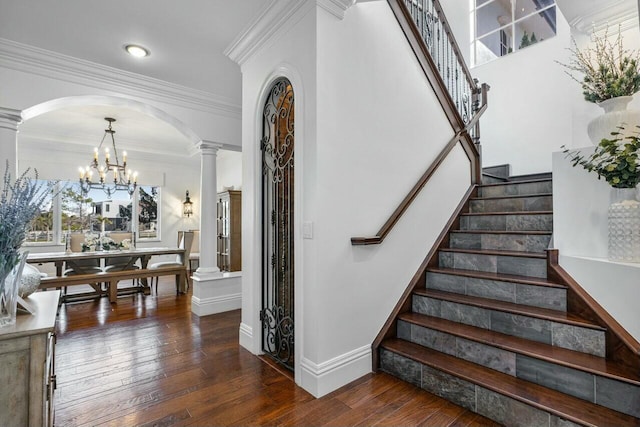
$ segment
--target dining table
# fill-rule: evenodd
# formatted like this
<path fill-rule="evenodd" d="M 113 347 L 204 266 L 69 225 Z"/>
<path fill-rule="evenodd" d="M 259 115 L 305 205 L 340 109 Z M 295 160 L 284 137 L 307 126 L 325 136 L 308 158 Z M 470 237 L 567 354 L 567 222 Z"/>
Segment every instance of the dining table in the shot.
<path fill-rule="evenodd" d="M 146 295 L 150 294 L 150 288 L 147 278 L 156 276 L 175 273 L 177 281 L 177 291 L 182 293 L 186 292 L 186 267 L 173 267 L 169 269 L 148 269 L 151 258 L 155 256 L 184 254 L 185 249 L 176 247 L 146 247 L 144 248 L 75 252 L 58 252 L 30 253 L 27 258 L 27 263 L 40 265 L 50 263 L 55 265 L 56 276 L 42 279 L 40 288 L 53 287 L 62 288 L 66 290 L 66 286 L 83 283 L 92 286 L 94 292 L 67 296 L 63 291 L 63 301 L 85 297 L 91 298 L 108 294 L 111 302 L 115 302 L 116 295 L 134 292 L 142 292 Z M 131 287 L 118 289 L 117 282 L 127 279 L 139 279 L 138 284 Z M 118 258 L 118 265 L 116 270 L 107 271 L 108 259 Z M 102 283 L 107 283 L 107 291 L 102 288 Z M 73 271 L 73 275 L 64 275 L 69 271 Z M 96 263 L 86 263 L 94 259 Z M 97 269 L 89 265 L 101 267 Z"/>

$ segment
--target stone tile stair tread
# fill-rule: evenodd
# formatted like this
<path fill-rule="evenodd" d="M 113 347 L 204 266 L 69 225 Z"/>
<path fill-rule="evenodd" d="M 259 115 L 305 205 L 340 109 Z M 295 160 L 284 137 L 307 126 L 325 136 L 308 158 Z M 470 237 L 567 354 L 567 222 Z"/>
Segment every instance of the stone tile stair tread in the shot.
<path fill-rule="evenodd" d="M 640 387 L 640 374 L 600 357 L 547 344 L 531 341 L 526 339 L 447 320 L 418 313 L 403 313 L 398 318 L 407 322 L 494 347 L 542 360 L 628 383 Z"/>
<path fill-rule="evenodd" d="M 513 282 L 523 284 L 556 288 L 563 289 L 569 288 L 565 285 L 553 282 L 545 279 L 528 276 L 513 275 L 501 273 L 487 272 L 471 270 L 467 270 L 444 268 L 436 267 L 438 268 L 428 268 L 427 272 L 461 276 L 505 282 Z"/>
<path fill-rule="evenodd" d="M 518 257 L 535 258 L 546 259 L 547 257 L 546 252 L 534 252 L 514 251 L 487 249 L 475 249 L 453 248 L 442 248 L 438 251 L 447 252 L 464 253 L 473 254 L 488 255 L 507 256 Z"/>
<path fill-rule="evenodd" d="M 514 230 L 513 231 L 507 230 L 489 230 L 485 229 L 477 230 L 452 230 L 451 233 L 477 234 L 494 234 L 517 235 L 551 235 L 553 231 L 548 231 L 532 230 L 528 231 Z"/>
<path fill-rule="evenodd" d="M 418 288 L 413 291 L 415 295 L 478 307 L 491 310 L 499 311 L 561 323 L 605 332 L 605 328 L 571 313 L 539 307 L 529 306 L 486 298 L 460 294 L 431 289 L 422 288 Z"/>
<path fill-rule="evenodd" d="M 488 368 L 403 340 L 393 338 L 382 342 L 381 347 L 425 365 L 506 396 L 573 422 L 590 426 L 640 426 L 640 419 L 589 402 Z"/>
<path fill-rule="evenodd" d="M 476 216 L 499 215 L 552 215 L 554 211 L 498 211 L 494 212 L 466 212 L 461 214 L 461 216 Z"/>
<path fill-rule="evenodd" d="M 481 184 L 477 186 L 480 188 L 485 187 L 502 186 L 506 185 L 523 184 L 532 183 L 547 182 L 551 182 L 553 178 L 543 178 L 539 179 L 521 180 L 516 180 L 498 183 Z"/>
<path fill-rule="evenodd" d="M 552 172 L 542 172 L 538 173 L 534 173 L 518 175 L 511 175 L 507 178 L 512 182 L 524 181 L 539 180 L 552 180 Z"/>
<path fill-rule="evenodd" d="M 524 198 L 545 197 L 552 197 L 553 193 L 531 193 L 533 194 L 510 195 L 491 196 L 477 197 L 471 197 L 469 200 L 473 201 L 478 200 L 489 200 L 512 199 Z"/>
<path fill-rule="evenodd" d="M 491 174 L 492 173 L 482 172 L 482 176 L 486 176 L 491 178 L 498 179 L 502 180 L 506 182 L 508 179 L 508 178 L 503 176 Z"/>

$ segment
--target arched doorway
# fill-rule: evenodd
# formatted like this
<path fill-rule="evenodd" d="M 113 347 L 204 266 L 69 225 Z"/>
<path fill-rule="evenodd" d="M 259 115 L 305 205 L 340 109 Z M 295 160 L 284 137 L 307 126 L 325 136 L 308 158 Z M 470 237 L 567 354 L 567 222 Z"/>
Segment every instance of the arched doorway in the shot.
<path fill-rule="evenodd" d="M 285 78 L 280 78 L 271 85 L 263 110 L 263 129 L 260 144 L 262 155 L 262 306 L 260 314 L 262 325 L 262 350 L 278 362 L 292 371 L 294 367 L 294 202 L 294 95 L 291 83 Z"/>

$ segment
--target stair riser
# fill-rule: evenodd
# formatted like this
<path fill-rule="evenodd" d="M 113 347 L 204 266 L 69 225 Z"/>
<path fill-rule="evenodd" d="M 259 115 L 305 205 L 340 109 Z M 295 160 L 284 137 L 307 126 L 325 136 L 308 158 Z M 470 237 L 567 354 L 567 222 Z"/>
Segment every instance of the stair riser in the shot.
<path fill-rule="evenodd" d="M 537 307 L 563 311 L 567 311 L 566 289 L 531 285 L 470 277 L 428 272 L 426 282 L 426 288 L 467 295 L 492 299 Z"/>
<path fill-rule="evenodd" d="M 398 321 L 398 337 L 435 350 L 544 386 L 636 417 L 640 416 L 640 406 L 634 404 L 634 399 L 640 399 L 640 387 L 537 359 L 487 345 L 439 331 L 402 321 Z M 611 396 L 623 396 L 622 401 L 618 398 L 611 400 Z M 628 399 L 623 398 L 629 395 Z"/>
<path fill-rule="evenodd" d="M 546 259 L 497 255 L 490 255 L 471 253 L 449 252 L 439 251 L 439 266 L 442 268 L 451 268 L 476 271 L 529 276 L 539 278 L 547 278 L 547 272 Z"/>
<path fill-rule="evenodd" d="M 538 252 L 544 252 L 548 247 L 551 239 L 551 235 L 539 235 L 531 234 L 527 235 L 513 234 L 494 234 L 466 233 L 452 232 L 450 235 L 450 248 L 469 249 L 504 250 L 513 251 Z"/>
<path fill-rule="evenodd" d="M 460 218 L 460 230 L 505 231 L 552 231 L 553 225 L 553 218 L 552 214 L 530 214 L 520 215 L 516 214 L 498 215 L 462 215 Z"/>
<path fill-rule="evenodd" d="M 502 185 L 494 185 L 479 188 L 479 197 L 494 197 L 514 195 L 529 195 L 545 193 L 552 193 L 552 185 L 551 181 L 541 181 L 539 182 L 532 182 L 514 183 Z"/>
<path fill-rule="evenodd" d="M 481 172 L 504 178 L 508 178 L 510 175 L 510 165 L 506 164 L 505 165 L 501 165 L 486 167 L 483 168 Z"/>
<path fill-rule="evenodd" d="M 381 370 L 413 384 L 456 404 L 507 426 L 522 427 L 538 426 L 551 427 L 561 426 L 568 427 L 576 425 L 547 412 L 518 401 L 444 372 L 435 369 L 386 350 L 381 349 Z"/>
<path fill-rule="evenodd" d="M 536 318 L 452 302 L 414 295 L 412 303 L 412 311 L 423 314 L 498 332 L 505 334 L 564 348 L 594 355 L 601 357 L 605 357 L 605 336 L 603 331 Z"/>
<path fill-rule="evenodd" d="M 470 200 L 470 212 L 511 212 L 534 211 L 551 211 L 553 208 L 552 196 L 540 196 L 536 197 L 524 197 L 518 198 L 496 199 Z"/>

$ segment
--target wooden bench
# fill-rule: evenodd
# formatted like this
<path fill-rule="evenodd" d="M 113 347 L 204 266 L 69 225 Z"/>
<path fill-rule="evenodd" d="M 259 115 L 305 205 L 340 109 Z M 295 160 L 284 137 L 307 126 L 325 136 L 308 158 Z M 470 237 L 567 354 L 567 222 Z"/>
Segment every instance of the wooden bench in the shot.
<path fill-rule="evenodd" d="M 76 297 L 89 297 L 102 296 L 104 293 L 101 288 L 100 283 L 106 283 L 110 302 L 114 304 L 117 300 L 118 292 L 117 285 L 119 281 L 130 279 L 145 279 L 151 277 L 160 276 L 175 275 L 177 282 L 177 292 L 182 293 L 186 292 L 186 285 L 185 281 L 186 273 L 186 268 L 183 266 L 174 266 L 154 269 L 148 269 L 124 270 L 104 272 L 92 274 L 83 274 L 64 276 L 47 277 L 42 279 L 39 289 L 60 288 L 68 286 L 90 284 L 94 289 L 96 293 L 88 293 L 80 294 Z M 145 285 L 126 289 L 130 293 L 132 289 L 136 292 L 143 291 L 146 295 L 150 294 L 150 288 L 145 282 Z M 66 294 L 62 300 L 67 301 Z M 71 295 L 69 299 L 75 299 Z"/>

